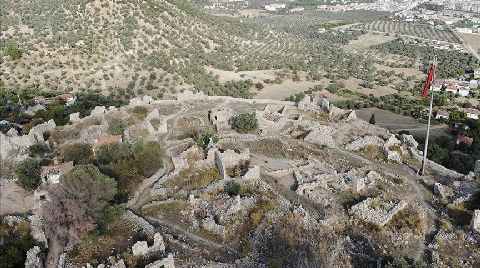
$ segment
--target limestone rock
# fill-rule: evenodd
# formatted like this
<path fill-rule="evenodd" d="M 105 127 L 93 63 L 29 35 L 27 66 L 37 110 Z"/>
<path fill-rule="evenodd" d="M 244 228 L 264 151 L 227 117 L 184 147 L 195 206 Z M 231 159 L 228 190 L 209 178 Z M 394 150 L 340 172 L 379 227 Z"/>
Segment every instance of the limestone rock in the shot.
<path fill-rule="evenodd" d="M 149 252 L 154 252 L 163 251 L 161 252 L 165 251 L 165 247 L 162 235 L 159 233 L 155 233 L 154 238 L 154 242 L 153 246 L 149 248 Z"/>
<path fill-rule="evenodd" d="M 367 199 L 353 206 L 350 211 L 353 214 L 364 221 L 374 224 L 379 227 L 385 226 L 393 217 L 395 215 L 402 210 L 407 206 L 407 202 L 403 200 L 399 202 L 395 202 L 391 201 L 387 203 L 374 198 L 367 198 Z"/>
<path fill-rule="evenodd" d="M 223 237 L 225 233 L 225 227 L 216 223 L 213 218 L 214 217 L 208 217 L 202 220 L 202 227 L 208 231 L 220 236 Z"/>
<path fill-rule="evenodd" d="M 304 140 L 306 141 L 314 144 L 326 146 L 332 148 L 336 147 L 335 140 L 334 142 L 333 135 L 335 131 L 335 130 L 329 126 L 324 125 L 320 125 L 313 130 L 308 134 L 307 135 Z"/>
<path fill-rule="evenodd" d="M 158 260 L 145 266 L 145 268 L 175 268 L 174 259 L 172 254 L 167 254 L 169 255 L 165 258 L 160 260 Z"/>
<path fill-rule="evenodd" d="M 46 247 L 47 245 L 47 240 L 44 232 L 42 228 L 42 222 L 41 218 L 37 215 L 32 215 L 28 217 L 28 218 L 30 222 L 31 236 L 37 241 L 44 244 Z"/>
<path fill-rule="evenodd" d="M 9 129 L 7 133 L 6 133 L 8 137 L 17 137 L 18 135 L 18 131 L 14 128 L 13 127 Z"/>
<path fill-rule="evenodd" d="M 81 121 L 80 117 L 80 113 L 78 111 L 77 113 L 73 113 L 69 115 L 69 121 L 72 122 L 72 123 Z"/>
<path fill-rule="evenodd" d="M 94 116 L 103 116 L 107 111 L 108 110 L 104 107 L 106 106 L 97 106 L 91 111 L 91 115 Z"/>
<path fill-rule="evenodd" d="M 40 257 L 41 250 L 39 246 L 34 246 L 34 247 L 27 251 L 25 264 L 25 268 L 42 268 L 44 267 L 43 264 L 41 256 Z"/>
<path fill-rule="evenodd" d="M 360 138 L 349 143 L 345 146 L 345 149 L 348 150 L 354 151 L 359 150 L 368 146 L 379 146 L 379 147 L 384 145 L 384 142 L 380 137 L 376 136 L 366 136 L 361 138 Z"/>
<path fill-rule="evenodd" d="M 472 230 L 473 230 L 480 233 L 480 210 L 475 210 L 473 214 L 473 216 L 471 222 L 471 226 Z"/>
<path fill-rule="evenodd" d="M 453 189 L 447 186 L 445 186 L 439 183 L 435 183 L 434 186 L 434 193 L 443 199 L 444 199 L 453 195 Z"/>
<path fill-rule="evenodd" d="M 134 256 L 142 256 L 146 255 L 149 251 L 149 250 L 148 246 L 147 241 L 137 241 L 132 247 L 132 252 Z"/>

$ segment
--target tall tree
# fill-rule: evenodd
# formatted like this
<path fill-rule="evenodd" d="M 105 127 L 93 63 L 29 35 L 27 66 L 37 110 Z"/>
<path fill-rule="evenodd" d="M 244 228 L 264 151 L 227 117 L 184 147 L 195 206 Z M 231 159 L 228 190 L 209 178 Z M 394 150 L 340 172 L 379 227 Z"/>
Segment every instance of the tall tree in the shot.
<path fill-rule="evenodd" d="M 372 114 L 369 120 L 369 123 L 375 125 L 376 121 L 375 120 L 375 114 Z"/>

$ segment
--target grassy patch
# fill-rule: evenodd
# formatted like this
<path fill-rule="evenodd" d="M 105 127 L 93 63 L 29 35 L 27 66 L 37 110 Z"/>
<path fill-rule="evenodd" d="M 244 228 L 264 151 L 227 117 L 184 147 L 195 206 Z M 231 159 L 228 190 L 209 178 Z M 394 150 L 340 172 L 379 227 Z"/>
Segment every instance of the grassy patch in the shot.
<path fill-rule="evenodd" d="M 408 228 L 412 232 L 418 235 L 425 234 L 428 228 L 427 218 L 423 215 L 417 211 L 412 208 L 407 208 L 395 215 L 392 220 L 392 221 L 387 225 L 396 229 L 401 229 Z"/>
<path fill-rule="evenodd" d="M 363 155 L 368 157 L 368 158 L 377 160 L 386 161 L 387 160 L 382 150 L 379 146 L 373 145 L 368 145 L 359 150 L 362 154 Z"/>

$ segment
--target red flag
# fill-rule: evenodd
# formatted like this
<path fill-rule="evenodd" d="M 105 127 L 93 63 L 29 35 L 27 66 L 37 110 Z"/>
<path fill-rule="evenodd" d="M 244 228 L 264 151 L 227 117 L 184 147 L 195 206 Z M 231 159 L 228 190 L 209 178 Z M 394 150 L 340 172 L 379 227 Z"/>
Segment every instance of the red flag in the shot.
<path fill-rule="evenodd" d="M 429 69 L 427 77 L 427 81 L 425 85 L 422 93 L 422 97 L 425 97 L 427 94 L 430 87 L 432 80 L 433 82 L 434 68 L 434 64 L 432 64 Z"/>

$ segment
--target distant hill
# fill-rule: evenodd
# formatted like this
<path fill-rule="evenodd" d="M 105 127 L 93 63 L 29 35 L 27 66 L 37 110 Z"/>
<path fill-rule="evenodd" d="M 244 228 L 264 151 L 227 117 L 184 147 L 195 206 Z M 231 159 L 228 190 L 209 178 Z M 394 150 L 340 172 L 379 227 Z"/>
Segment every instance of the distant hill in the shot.
<path fill-rule="evenodd" d="M 7 46 L 16 46 L 22 53 L 21 59 L 13 60 L 4 54 L 0 78 L 9 86 L 37 83 L 46 88 L 61 88 L 75 90 L 97 89 L 127 96 L 147 94 L 154 95 L 193 86 L 210 94 L 225 94 L 243 97 L 248 97 L 244 84 L 235 84 L 229 88 L 219 84 L 218 79 L 206 73 L 203 66 L 210 65 L 227 71 L 246 64 L 245 69 L 262 69 L 286 67 L 295 62 L 284 57 L 289 53 L 294 57 L 296 51 L 303 51 L 305 44 L 286 36 L 242 24 L 235 20 L 214 17 L 200 13 L 183 0 L 111 1 L 70 0 L 62 1 L 49 0 L 45 1 L 6 0 L 1 10 L 2 30 L 2 42 Z M 255 57 L 250 56 L 245 61 L 244 52 L 255 52 Z M 305 59 L 294 58 L 300 63 Z"/>

